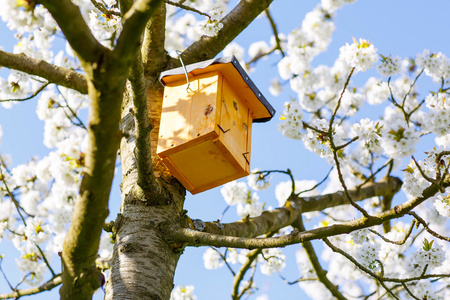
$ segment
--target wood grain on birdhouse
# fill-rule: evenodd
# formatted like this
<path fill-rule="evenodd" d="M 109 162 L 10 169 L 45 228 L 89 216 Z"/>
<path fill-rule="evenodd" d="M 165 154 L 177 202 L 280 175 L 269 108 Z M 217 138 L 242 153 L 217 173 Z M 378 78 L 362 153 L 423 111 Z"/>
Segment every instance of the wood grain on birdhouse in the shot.
<path fill-rule="evenodd" d="M 248 175 L 250 171 L 251 131 L 253 122 L 265 122 L 273 116 L 275 111 L 255 86 L 234 57 L 212 60 L 168 71 L 161 74 L 160 79 L 165 86 L 157 153 L 173 175 L 193 194 L 207 190 L 225 183 Z"/>

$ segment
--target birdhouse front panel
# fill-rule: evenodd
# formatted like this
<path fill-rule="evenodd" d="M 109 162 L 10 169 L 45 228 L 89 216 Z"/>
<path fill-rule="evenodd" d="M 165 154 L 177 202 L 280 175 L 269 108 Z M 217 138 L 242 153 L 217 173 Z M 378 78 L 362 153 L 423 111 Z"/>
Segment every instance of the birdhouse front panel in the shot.
<path fill-rule="evenodd" d="M 215 128 L 219 115 L 216 105 L 219 87 L 219 74 L 216 72 L 201 75 L 191 81 L 188 91 L 186 88 L 186 80 L 172 82 L 166 85 L 165 89 L 160 128 L 157 152 L 160 153 L 164 152 L 166 156 L 181 150 L 176 147 L 188 147 L 193 143 L 219 135 L 215 130 Z"/>
<path fill-rule="evenodd" d="M 209 61 L 187 66 L 185 68 L 170 70 L 161 74 L 160 79 L 165 85 L 157 153 L 172 174 L 193 194 L 201 192 L 242 177 L 248 175 L 250 171 L 250 155 L 252 122 L 257 121 L 267 121 L 273 116 L 274 111 L 241 68 L 234 57 Z"/>

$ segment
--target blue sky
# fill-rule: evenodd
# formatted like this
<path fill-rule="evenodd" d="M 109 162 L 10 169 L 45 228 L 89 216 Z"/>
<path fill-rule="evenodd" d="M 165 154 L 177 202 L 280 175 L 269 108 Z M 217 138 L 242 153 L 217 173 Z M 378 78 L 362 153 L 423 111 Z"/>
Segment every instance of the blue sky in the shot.
<path fill-rule="evenodd" d="M 426 49 L 433 51 L 440 51 L 449 56 L 450 48 L 448 37 L 450 2 L 445 0 L 380 0 L 376 1 L 360 0 L 354 4 L 345 6 L 337 12 L 335 33 L 328 51 L 317 58 L 314 64 L 332 64 L 339 54 L 339 48 L 346 43 L 351 43 L 352 37 L 368 39 L 382 54 L 406 57 L 412 57 Z M 306 151 L 300 142 L 291 140 L 281 136 L 276 127 L 284 102 L 297 97 L 295 93 L 287 91 L 275 99 L 267 90 L 273 77 L 277 77 L 276 64 L 280 57 L 275 55 L 258 64 L 255 72 L 249 75 L 277 111 L 277 115 L 268 123 L 254 124 L 253 129 L 252 154 L 252 168 L 269 169 L 285 169 L 290 168 L 297 179 L 314 179 L 319 181 L 329 170 L 328 164 L 311 153 Z M 44 157 L 48 151 L 42 143 L 43 123 L 35 116 L 36 100 L 16 104 L 9 110 L 0 107 L 0 122 L 4 133 L 0 147 L 0 152 L 12 155 L 14 165 L 26 162 L 34 155 Z M 224 269 L 209 271 L 204 269 L 201 256 L 206 249 L 202 248 L 187 249 L 179 262 L 174 284 L 193 284 L 199 300 L 208 299 L 230 299 L 232 275 Z M 319 2 L 310 0 L 299 1 L 291 0 L 278 0 L 271 6 L 271 11 L 280 32 L 287 34 L 296 27 L 300 27 L 305 14 Z M 194 196 L 189 194 L 185 203 L 191 217 L 206 220 L 216 220 L 227 206 L 220 194 L 220 187 Z M 269 278 L 256 271 L 260 294 L 267 291 L 270 299 L 304 299 L 297 285 L 287 286 L 276 274 Z M 247 48 L 252 42 L 262 40 L 269 41 L 271 33 L 269 24 L 266 18 L 260 17 L 234 41 Z M 291 281 L 299 277 L 294 255 L 298 245 L 285 248 L 288 258 L 286 270 L 281 273 Z M 0 21 L 0 45 L 6 50 L 11 51 L 14 40 L 4 25 Z M 110 218 L 114 218 L 118 210 L 120 198 L 118 189 L 120 179 L 114 183 Z M 269 205 L 276 206 L 273 190 L 260 195 L 262 201 L 267 201 Z M 7 273 L 15 272 L 15 265 L 13 261 L 2 266 Z M 224 221 L 231 222 L 237 218 L 231 208 Z M 11 250 L 3 242 L 0 246 L 0 253 L 10 254 Z M 358 74 L 354 79 L 354 83 L 363 82 L 368 74 Z M 420 79 L 419 85 L 426 92 L 428 83 L 427 79 Z M 361 117 L 378 118 L 376 109 Z M 48 298 L 51 293 L 44 293 L 34 299 Z M 288 180 L 280 176 L 275 176 L 275 180 Z M 102 292 L 97 292 L 96 299 L 102 298 Z M 50 296 L 57 297 L 57 289 Z M 4 75 L 6 70 L 0 70 L 0 75 Z M 4 287 L 4 281 L 0 280 L 0 286 Z M 0 292 L 7 291 L 3 287 Z"/>

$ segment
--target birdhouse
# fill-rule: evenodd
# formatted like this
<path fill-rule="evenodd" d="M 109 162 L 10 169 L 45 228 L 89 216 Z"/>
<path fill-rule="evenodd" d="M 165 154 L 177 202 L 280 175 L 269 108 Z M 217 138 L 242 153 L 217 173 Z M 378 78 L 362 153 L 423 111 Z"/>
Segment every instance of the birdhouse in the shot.
<path fill-rule="evenodd" d="M 160 76 L 160 80 L 165 87 L 157 150 L 157 154 L 170 171 L 182 184 L 186 189 L 195 194 L 250 174 L 251 140 L 252 122 L 266 122 L 272 118 L 275 111 L 256 87 L 234 56 L 214 59 L 163 72 Z"/>

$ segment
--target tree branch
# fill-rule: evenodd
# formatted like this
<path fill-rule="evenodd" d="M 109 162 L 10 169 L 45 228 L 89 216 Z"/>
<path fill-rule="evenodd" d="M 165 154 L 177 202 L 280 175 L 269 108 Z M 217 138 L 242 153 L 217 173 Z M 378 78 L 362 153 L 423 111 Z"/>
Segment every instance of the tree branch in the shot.
<path fill-rule="evenodd" d="M 23 296 L 31 295 L 40 293 L 46 291 L 48 291 L 61 284 L 62 282 L 62 278 L 61 274 L 59 274 L 54 277 L 40 286 L 28 289 L 18 290 L 15 291 L 10 293 L 0 294 L 0 299 L 18 299 Z"/>
<path fill-rule="evenodd" d="M 244 219 L 237 222 L 226 224 L 220 224 L 220 226 L 215 222 L 205 222 L 205 228 L 203 232 L 239 237 L 252 237 L 259 236 L 268 232 L 275 232 L 280 229 L 293 223 L 296 219 L 302 213 L 322 210 L 331 207 L 348 204 L 348 200 L 342 191 L 330 194 L 307 197 L 294 196 L 290 198 L 287 205 L 269 212 L 264 212 L 261 216 L 250 219 Z M 369 183 L 363 187 L 349 190 L 350 196 L 356 201 L 360 201 L 371 197 L 389 194 L 394 194 L 399 191 L 402 183 L 398 178 L 390 177 L 377 183 Z"/>
<path fill-rule="evenodd" d="M 387 211 L 374 215 L 369 218 L 363 217 L 359 219 L 321 228 L 314 229 L 304 232 L 293 232 L 287 235 L 271 238 L 250 238 L 242 237 L 251 235 L 258 236 L 264 233 L 258 231 L 264 228 L 271 228 L 270 231 L 284 227 L 293 223 L 289 218 L 283 218 L 281 210 L 285 209 L 289 211 L 288 207 L 280 208 L 272 212 L 265 212 L 259 217 L 252 219 L 224 225 L 222 232 L 212 234 L 207 232 L 202 232 L 194 230 L 172 226 L 167 231 L 167 235 L 174 240 L 192 246 L 208 245 L 218 247 L 247 248 L 245 249 L 265 248 L 282 247 L 311 240 L 320 239 L 331 236 L 349 233 L 356 230 L 370 227 L 381 224 L 387 220 L 398 218 L 406 214 L 414 208 L 439 191 L 435 186 L 431 186 L 423 191 L 423 196 L 411 199 Z M 291 215 L 298 217 L 299 213 L 294 205 Z M 447 176 L 444 186 L 446 187 L 450 185 L 450 177 Z M 240 231 L 234 230 L 240 227 Z M 272 218 L 268 217 L 272 214 Z"/>
<path fill-rule="evenodd" d="M 144 71 L 141 54 L 141 51 L 137 51 L 136 57 L 130 70 L 130 78 L 129 76 L 130 87 L 128 90 L 133 101 L 135 125 L 136 145 L 134 152 L 136 158 L 138 177 L 137 183 L 139 187 L 143 189 L 144 194 L 150 194 L 153 190 L 153 185 L 156 184 L 152 166 L 152 163 L 150 147 L 150 134 L 152 127 L 149 121 L 147 105 L 146 85 L 144 77 Z"/>
<path fill-rule="evenodd" d="M 318 258 L 311 242 L 312 241 L 305 241 L 302 245 L 306 252 L 309 258 L 311 264 L 314 270 L 318 277 L 318 280 L 330 291 L 332 295 L 338 299 L 343 300 L 347 300 L 338 289 L 338 287 L 331 282 L 326 275 L 328 273 L 321 266 Z M 302 232 L 306 231 L 303 222 L 301 215 L 293 225 L 293 227 L 297 229 Z"/>
<path fill-rule="evenodd" d="M 352 257 L 347 253 L 336 247 L 326 238 L 322 239 L 326 245 L 331 248 L 333 252 L 335 252 L 339 253 L 348 259 L 354 264 L 361 270 L 372 276 L 374 278 L 378 280 L 378 281 L 393 298 L 399 300 L 396 296 L 386 285 L 383 278 L 370 270 L 359 263 Z"/>
<path fill-rule="evenodd" d="M 85 76 L 74 71 L 51 64 L 44 61 L 28 57 L 24 54 L 13 54 L 0 50 L 0 65 L 12 69 L 27 73 L 28 74 L 38 76 L 46 79 L 49 83 L 53 83 L 59 85 L 75 90 L 83 94 L 87 94 L 87 82 Z"/>
<path fill-rule="evenodd" d="M 164 47 L 165 41 L 166 13 L 166 7 L 163 2 L 155 13 L 147 23 L 145 30 L 143 42 L 141 49 L 143 62 L 146 75 L 149 75 L 154 81 L 158 80 L 159 74 L 170 58 Z"/>
<path fill-rule="evenodd" d="M 221 51 L 253 21 L 258 16 L 266 9 L 267 9 L 273 0 L 249 0 L 245 1 L 240 1 L 238 5 L 220 21 L 225 26 L 219 31 L 218 35 L 213 37 L 203 36 L 198 40 L 189 46 L 183 53 L 183 60 L 185 64 L 189 64 L 213 58 Z M 179 65 L 179 61 L 172 58 L 168 67 L 169 69 Z"/>
<path fill-rule="evenodd" d="M 147 100 L 149 121 L 153 129 L 148 137 L 149 139 L 147 143 L 151 148 L 151 157 L 156 157 L 156 149 L 158 142 L 159 127 L 162 110 L 163 94 L 163 88 L 158 79 L 161 72 L 165 67 L 170 58 L 164 47 L 165 41 L 166 11 L 166 7 L 163 2 L 158 9 L 146 25 L 142 48 L 141 49 L 144 66 L 144 71 L 146 75 L 147 83 Z"/>
<path fill-rule="evenodd" d="M 141 36 L 149 19 L 160 7 L 161 0 L 137 0 L 125 14 L 122 19 L 123 25 L 123 29 L 117 41 L 117 43 L 113 51 L 115 57 L 126 65 L 135 56 L 135 49 L 140 48 Z"/>
<path fill-rule="evenodd" d="M 47 0 L 38 0 L 37 2 L 43 4 L 49 11 L 61 29 L 70 45 L 80 59 L 83 61 L 92 63 L 93 62 L 97 63 L 102 55 L 109 50 L 100 44 L 93 35 L 90 29 L 84 20 L 78 7 L 71 0 L 61 0 L 57 1 Z"/>
<path fill-rule="evenodd" d="M 239 288 L 242 281 L 243 280 L 246 273 L 252 266 L 253 262 L 257 259 L 258 255 L 262 253 L 262 249 L 256 249 L 254 250 L 253 250 L 247 254 L 247 260 L 243 263 L 241 268 L 238 273 L 234 276 L 232 292 L 232 296 L 231 294 L 233 300 L 239 300 L 242 296 L 239 292 Z"/>

